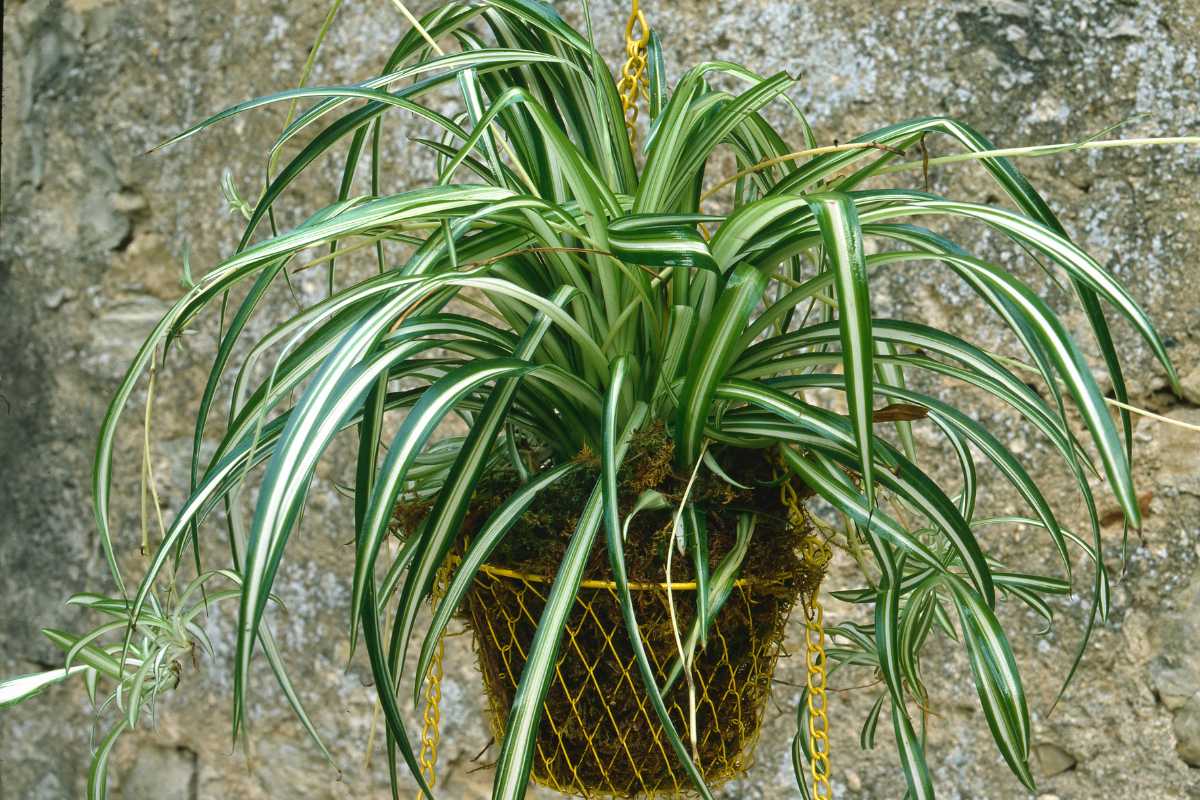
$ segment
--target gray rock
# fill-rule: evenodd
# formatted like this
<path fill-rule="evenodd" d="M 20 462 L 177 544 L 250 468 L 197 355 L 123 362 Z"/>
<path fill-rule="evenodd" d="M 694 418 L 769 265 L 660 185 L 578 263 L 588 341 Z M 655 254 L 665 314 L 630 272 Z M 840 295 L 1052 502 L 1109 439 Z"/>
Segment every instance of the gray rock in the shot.
<path fill-rule="evenodd" d="M 1172 711 L 1177 711 L 1200 690 L 1200 576 L 1194 576 L 1187 587 L 1174 593 L 1169 610 L 1163 613 L 1150 632 L 1149 639 L 1156 654 L 1150 661 L 1149 672 L 1152 687 L 1163 704 Z"/>
<path fill-rule="evenodd" d="M 1196 638 L 1183 641 L 1177 641 L 1174 646 L 1154 657 L 1149 664 L 1149 672 L 1153 686 L 1163 704 L 1172 711 L 1176 711 L 1188 702 L 1200 688 L 1200 659 L 1195 654 Z"/>
<path fill-rule="evenodd" d="M 48 309 L 55 310 L 59 308 L 71 299 L 73 295 L 67 288 L 59 287 L 52 290 L 43 297 L 43 302 Z"/>
<path fill-rule="evenodd" d="M 294 84 L 328 2 L 211 4 L 142 0 L 31 0 L 5 4 L 0 212 L 0 526 L 0 675 L 27 672 L 62 659 L 37 630 L 83 624 L 62 602 L 74 590 L 111 591 L 91 520 L 88 483 L 97 426 L 133 348 L 178 292 L 185 244 L 197 276 L 233 249 L 241 229 L 218 190 L 223 168 L 252 196 L 284 110 L 257 111 L 162 153 L 145 151 L 211 111 Z M 1173 135 L 1194 131 L 1200 112 L 1200 15 L 1193 0 L 1084 0 L 903 3 L 845 0 L 668 3 L 649 0 L 643 7 L 664 41 L 670 74 L 707 57 L 738 60 L 767 73 L 783 70 L 806 75 L 794 94 L 825 143 L 908 117 L 944 113 L 964 118 L 1002 146 L 1073 140 L 1136 114 L 1138 118 L 1114 135 Z M 1043 798 L 1200 795 L 1197 757 L 1194 627 L 1200 536 L 1200 451 L 1195 434 L 1147 420 L 1138 424 L 1135 463 L 1140 485 L 1154 494 L 1144 530 L 1132 535 L 1129 568 L 1114 588 L 1114 607 L 1054 715 L 1047 715 L 1086 619 L 1086 602 L 1055 602 L 1056 628 L 1038 638 L 1039 622 L 1011 603 L 1002 605 L 1030 700 L 1034 741 L 1046 744 Z M 324 764 L 267 677 L 251 686 L 252 755 L 232 750 L 229 740 L 230 617 L 216 614 L 209 623 L 218 658 L 202 661 L 161 709 L 159 730 L 135 733 L 114 752 L 114 795 L 197 798 L 351 798 L 386 796 L 387 774 L 378 743 L 370 767 L 362 764 L 374 708 L 361 659 L 346 669 L 349 504 L 330 486 L 353 470 L 346 451 L 334 449 L 277 586 L 289 608 L 272 619 L 297 686 L 342 771 Z M 1177 147 L 1070 154 L 1019 163 L 1083 245 L 1126 283 L 1168 339 L 1192 404 L 1200 404 L 1200 158 Z M 70 684 L 0 715 L 0 798 L 82 797 L 89 756 L 90 712 L 81 688 Z M 930 752 L 941 797 L 1025 797 L 992 744 L 961 648 L 938 639 L 923 665 L 931 689 Z M 158 378 L 153 428 L 162 438 L 154 462 L 168 517 L 185 493 L 191 418 L 214 347 L 215 319 L 199 319 Z M 488 739 L 470 642 L 459 636 L 448 641 L 446 732 L 441 765 L 447 796 L 482 799 L 490 790 Z M 877 275 L 871 294 L 879 315 L 916 317 L 999 350 L 1008 346 L 988 312 L 966 305 L 967 291 L 945 274 L 897 270 Z M 885 724 L 874 751 L 860 752 L 857 731 L 879 687 L 831 695 L 834 776 L 840 799 L 898 797 L 904 792 Z M 388 3 L 346 4 L 326 43 L 313 83 L 345 83 L 371 74 L 402 25 Z M 795 795 L 788 752 L 803 659 L 782 660 L 754 769 L 719 796 L 772 798 Z M 1015 427 L 1003 409 L 980 402 L 970 410 L 995 431 L 1022 441 L 1022 458 L 1071 528 L 1087 528 L 1064 471 L 1038 437 Z M 113 524 L 124 565 L 138 573 L 140 426 L 132 422 L 118 433 Z M 1138 403 L 1183 421 L 1200 422 L 1200 410 L 1171 406 L 1149 350 L 1119 323 L 1114 326 Z M 1011 267 L 1060 308 L 1067 300 L 1018 252 L 973 227 L 949 230 L 973 252 Z M 407 144 L 418 129 L 397 117 L 385 153 L 387 187 L 397 191 L 430 178 L 431 168 Z M 1014 568 L 1052 570 L 1036 531 L 996 531 L 987 544 Z M 331 200 L 341 173 L 330 161 L 298 184 L 286 226 Z M 987 199 L 991 189 L 980 169 L 934 169 L 932 188 L 956 198 Z M 618 64 L 626 2 L 598 0 L 591 6 L 607 59 Z M 1004 514 L 1024 511 L 1017 500 L 990 486 L 980 501 Z M 1106 560 L 1119 577 L 1119 524 L 1106 529 Z M 853 586 L 850 565 L 838 562 L 826 588 Z M 870 684 L 872 676 L 847 672 L 834 676 L 837 689 Z M 860 619 L 860 611 L 831 601 L 828 617 Z M 142 419 L 144 386 L 131 398 L 130 419 Z M 955 152 L 953 143 L 931 137 L 934 156 Z M 1088 564 L 1076 562 L 1076 591 L 1085 590 Z M 268 303 L 279 312 L 291 302 L 282 289 Z M 801 632 L 794 620 L 788 646 L 799 653 Z M 1095 345 L 1084 335 L 1080 345 L 1095 364 Z M 960 400 L 954 387 L 921 387 Z M 557 5 L 578 21 L 577 3 Z"/>
<path fill-rule="evenodd" d="M 1181 376 L 1181 386 L 1184 399 L 1193 404 L 1200 405 L 1200 368 L 1196 368 Z"/>
<path fill-rule="evenodd" d="M 1032 755 L 1035 771 L 1039 778 L 1050 778 L 1068 771 L 1074 769 L 1077 763 L 1077 758 L 1058 745 L 1048 742 L 1039 742 L 1032 746 Z"/>
<path fill-rule="evenodd" d="M 125 800 L 194 800 L 196 793 L 198 776 L 197 767 L 197 754 L 185 748 L 174 748 L 152 745 L 141 747 L 126 769 L 126 775 L 121 779 L 119 796 Z"/>
<path fill-rule="evenodd" d="M 1176 738 L 1176 751 L 1181 759 L 1191 767 L 1200 767 L 1200 692 L 1174 715 L 1173 728 Z"/>

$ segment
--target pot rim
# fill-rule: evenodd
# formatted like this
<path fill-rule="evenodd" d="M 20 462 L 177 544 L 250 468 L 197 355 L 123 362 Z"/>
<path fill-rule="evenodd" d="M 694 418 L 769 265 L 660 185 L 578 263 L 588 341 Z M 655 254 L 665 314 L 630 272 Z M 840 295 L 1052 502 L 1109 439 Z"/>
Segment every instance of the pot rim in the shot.
<path fill-rule="evenodd" d="M 551 583 L 556 577 L 533 573 L 528 573 L 483 563 L 478 571 L 493 577 L 513 579 L 539 583 Z M 637 582 L 629 581 L 628 588 L 632 591 L 694 591 L 698 589 L 698 583 L 694 581 L 674 582 Z M 742 578 L 734 581 L 733 586 L 738 587 L 769 586 L 777 586 L 780 582 L 761 578 Z M 589 589 L 602 589 L 617 590 L 616 581 L 585 579 L 580 581 L 579 587 Z"/>

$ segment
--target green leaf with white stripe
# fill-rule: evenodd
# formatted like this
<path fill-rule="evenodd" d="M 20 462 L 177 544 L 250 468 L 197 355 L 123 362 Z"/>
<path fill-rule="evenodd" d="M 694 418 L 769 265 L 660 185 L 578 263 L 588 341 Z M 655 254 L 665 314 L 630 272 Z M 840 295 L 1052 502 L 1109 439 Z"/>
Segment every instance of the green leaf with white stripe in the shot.
<path fill-rule="evenodd" d="M 874 505 L 873 465 L 871 455 L 872 444 L 873 360 L 872 329 L 863 236 L 854 202 L 845 194 L 821 193 L 808 198 L 834 272 L 840 334 L 846 379 L 846 395 L 860 456 L 865 491 L 869 502 Z"/>
<path fill-rule="evenodd" d="M 585 505 L 553 583 L 548 593 L 505 726 L 505 734 L 497 760 L 492 796 L 498 800 L 516 800 L 523 797 L 529 778 L 544 697 L 552 679 L 564 628 L 571 610 L 596 535 L 602 523 L 604 494 L 602 480 L 597 482 Z M 644 419 L 644 412 L 632 414 L 614 448 L 613 459 L 623 459 L 631 438 Z"/>
<path fill-rule="evenodd" d="M 710 576 L 706 595 L 707 623 L 709 627 L 728 599 L 739 577 L 742 564 L 748 551 L 757 519 L 753 514 L 743 513 L 738 516 L 735 543 Z M 676 656 L 669 668 L 661 690 L 665 696 L 682 674 L 683 662 Z M 693 622 L 684 645 L 684 653 L 693 653 L 701 638 L 702 620 L 698 617 Z"/>
<path fill-rule="evenodd" d="M 703 777 L 678 732 L 660 693 L 655 669 L 650 661 L 638 623 L 630 591 L 624 556 L 624 538 L 620 521 L 617 473 L 620 465 L 618 419 L 622 406 L 622 394 L 625 389 L 628 366 L 624 358 L 618 358 L 612 367 L 613 380 L 605 406 L 601 462 L 603 515 L 609 561 L 625 626 L 645 692 L 676 758 L 701 796 L 712 798 Z M 644 420 L 647 408 L 640 403 L 629 418 L 628 426 L 635 428 Z"/>
<path fill-rule="evenodd" d="M 666 267 L 695 268 L 718 272 L 718 267 L 710 252 L 706 241 L 696 229 L 698 224 L 719 222 L 719 218 L 703 215 L 673 215 L 635 214 L 622 217 L 608 224 L 608 237 L 611 250 L 618 258 L 629 263 L 658 268 Z"/>
<path fill-rule="evenodd" d="M 736 348 L 742 330 L 761 297 L 766 284 L 766 278 L 760 271 L 747 263 L 735 268 L 724 287 L 717 305 L 704 328 L 689 360 L 688 369 L 676 416 L 676 462 L 682 469 L 690 469 L 700 455 L 704 429 L 709 417 L 717 385 L 738 354 Z"/>
<path fill-rule="evenodd" d="M 1028 763 L 1030 744 L 1030 721 L 1022 683 L 1011 649 L 1002 629 L 991 610 L 978 601 L 977 597 L 957 580 L 947 581 L 959 613 L 960 623 L 979 697 L 994 739 L 1010 768 L 1030 791 L 1036 791 Z"/>
<path fill-rule="evenodd" d="M 399 660 L 403 661 L 410 633 L 420 605 L 431 590 L 437 571 L 446 558 L 466 514 L 470 501 L 519 386 L 519 377 L 498 381 L 482 412 L 474 421 L 469 434 L 437 497 L 421 535 L 413 563 L 402 591 L 396 625 L 401 646 Z M 356 569 L 355 591 L 360 591 L 360 581 L 369 579 L 378 545 L 386 529 L 396 497 L 394 493 L 373 494 L 360 535 L 359 555 L 366 554 L 362 570 Z M 411 459 L 419 451 L 441 416 L 431 419 L 420 440 L 396 437 L 389 451 L 388 461 L 384 471 L 387 481 L 399 491 L 408 465 L 401 470 L 396 469 L 402 462 L 392 453 L 403 452 Z M 550 316 L 540 312 L 533 320 L 514 351 L 514 358 L 527 363 L 534 357 L 551 325 Z M 556 307 L 563 307 L 575 293 L 570 287 L 562 287 L 550 301 Z M 411 418 L 417 414 L 423 402 L 438 390 L 435 384 L 414 408 Z M 451 397 L 473 390 L 478 383 L 472 379 Z M 451 399 L 445 410 L 453 406 Z"/>
<path fill-rule="evenodd" d="M 18 676 L 0 681 L 0 708 L 9 707 L 41 693 L 46 687 L 60 683 L 89 668 L 82 665 L 78 665 L 67 668 L 55 669 L 41 672 Z"/>
<path fill-rule="evenodd" d="M 121 720 L 108 732 L 98 745 L 94 754 L 87 778 L 87 800 L 106 800 L 108 772 L 112 749 L 115 745 L 117 740 L 127 729 L 127 724 L 126 720 Z"/>
<path fill-rule="evenodd" d="M 423 686 L 440 638 L 472 586 L 475 577 L 491 553 L 535 501 L 541 492 L 579 467 L 574 463 L 566 463 L 537 475 L 525 484 L 492 514 L 473 539 L 470 547 L 464 555 L 444 595 L 437 605 L 434 616 L 427 629 L 418 662 L 414 684 L 418 689 Z"/>

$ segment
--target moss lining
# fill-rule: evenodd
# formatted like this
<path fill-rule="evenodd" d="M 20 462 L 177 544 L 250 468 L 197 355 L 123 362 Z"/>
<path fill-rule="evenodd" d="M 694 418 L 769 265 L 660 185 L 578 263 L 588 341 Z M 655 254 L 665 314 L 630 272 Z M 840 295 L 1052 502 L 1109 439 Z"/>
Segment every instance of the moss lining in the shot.
<path fill-rule="evenodd" d="M 726 449 L 713 451 L 726 473 L 750 489 L 737 488 L 702 466 L 688 499 L 706 514 L 711 571 L 735 545 L 738 512 L 752 511 L 758 518 L 743 568 L 743 577 L 768 579 L 801 589 L 812 586 L 819 577 L 805 564 L 799 546 L 807 532 L 793 530 L 779 495 L 779 487 L 765 450 Z M 648 428 L 634 441 L 619 474 L 619 509 L 624 520 L 643 491 L 655 489 L 673 503 L 670 509 L 641 511 L 631 520 L 624 548 L 628 577 L 634 582 L 659 582 L 665 579 L 667 546 L 671 531 L 674 508 L 682 498 L 690 476 L 672 472 L 674 447 L 660 424 Z M 575 458 L 583 466 L 545 490 L 492 553 L 490 563 L 526 572 L 554 576 L 583 509 L 599 478 L 600 464 L 586 449 Z M 481 479 L 463 528 L 465 537 L 476 531 L 488 515 L 520 485 L 515 471 L 500 468 Z M 612 578 L 604 532 L 597 534 L 585 573 L 589 579 L 608 580 Z M 672 558 L 672 581 L 689 581 L 695 578 L 691 558 Z M 800 498 L 809 494 L 806 487 L 794 483 Z"/>

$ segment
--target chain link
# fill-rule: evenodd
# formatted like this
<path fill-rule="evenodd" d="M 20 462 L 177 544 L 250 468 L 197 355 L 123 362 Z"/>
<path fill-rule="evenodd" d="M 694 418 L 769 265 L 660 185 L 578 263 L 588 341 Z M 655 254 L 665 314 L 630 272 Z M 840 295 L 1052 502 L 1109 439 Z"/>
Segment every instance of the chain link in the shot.
<path fill-rule="evenodd" d="M 418 758 L 422 773 L 430 790 L 435 787 L 437 778 L 436 768 L 438 747 L 440 740 L 440 710 L 441 688 L 444 671 L 443 667 L 444 645 L 443 637 L 439 637 L 427 680 L 424 695 L 423 725 L 421 736 L 421 745 Z M 453 557 L 447 557 L 438 571 L 431 595 L 431 604 L 435 607 L 439 600 L 443 597 L 449 582 L 450 573 L 453 567 Z M 416 796 L 419 800 L 424 796 L 419 790 Z"/>
<path fill-rule="evenodd" d="M 830 781 L 830 746 L 826 688 L 827 666 L 823 620 L 823 609 L 819 599 L 819 582 L 804 603 L 806 618 L 805 635 L 808 724 L 808 745 L 813 799 L 818 800 L 829 800 L 832 796 Z M 788 513 L 790 524 L 794 529 L 802 530 L 807 519 L 786 469 L 781 460 L 779 473 L 781 477 L 780 498 Z M 831 547 L 816 536 L 809 536 L 803 544 L 805 560 L 817 566 L 823 570 L 832 557 Z"/>
<path fill-rule="evenodd" d="M 829 753 L 830 749 L 829 726 L 827 715 L 825 634 L 823 624 L 823 610 L 815 591 L 807 606 L 806 632 L 807 696 L 810 767 L 812 780 L 812 796 L 819 800 L 828 800 L 832 796 L 829 778 L 831 773 Z"/>
<path fill-rule="evenodd" d="M 649 28 L 645 17 L 639 6 L 639 0 L 633 0 L 631 13 L 627 22 L 625 35 L 627 59 L 622 68 L 617 90 L 621 98 L 625 124 L 631 145 L 636 147 L 637 139 L 637 129 L 636 125 L 639 114 L 639 98 L 649 98 L 648 81 L 646 76 L 647 56 L 647 46 L 649 39 Z M 635 27 L 639 30 L 635 36 Z"/>

